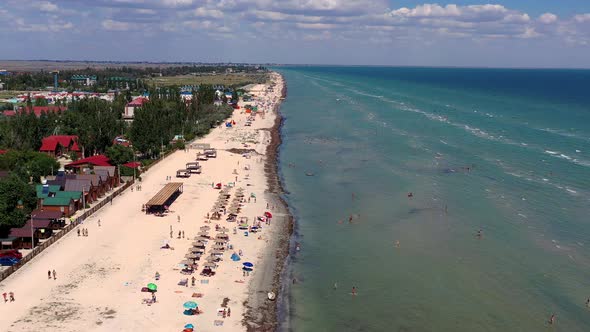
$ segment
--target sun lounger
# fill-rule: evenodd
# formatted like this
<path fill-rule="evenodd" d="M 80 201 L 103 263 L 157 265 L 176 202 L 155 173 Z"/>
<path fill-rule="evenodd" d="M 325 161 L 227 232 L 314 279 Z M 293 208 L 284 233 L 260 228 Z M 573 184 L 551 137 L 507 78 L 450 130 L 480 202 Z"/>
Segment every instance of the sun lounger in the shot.
<path fill-rule="evenodd" d="M 214 322 L 214 326 L 223 326 L 224 321 L 222 320 L 215 320 Z"/>
<path fill-rule="evenodd" d="M 181 279 L 178 283 L 179 286 L 187 286 L 188 284 L 188 278 L 184 279 Z"/>

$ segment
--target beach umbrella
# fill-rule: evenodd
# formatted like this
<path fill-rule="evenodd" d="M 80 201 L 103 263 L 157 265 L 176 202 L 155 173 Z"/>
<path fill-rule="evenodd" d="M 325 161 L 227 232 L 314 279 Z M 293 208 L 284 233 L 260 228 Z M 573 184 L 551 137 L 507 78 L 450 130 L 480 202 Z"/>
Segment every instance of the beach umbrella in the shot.
<path fill-rule="evenodd" d="M 201 241 L 200 240 L 192 242 L 193 247 L 194 246 L 201 245 L 205 244 Z"/>
<path fill-rule="evenodd" d="M 208 235 L 208 233 L 203 231 L 201 232 L 199 232 L 198 235 L 200 236 L 207 237 Z"/>
<path fill-rule="evenodd" d="M 193 263 L 187 260 L 184 260 L 179 263 L 182 265 L 188 265 Z"/>
<path fill-rule="evenodd" d="M 183 327 L 186 329 L 194 329 L 194 325 L 192 324 L 187 324 Z"/>
<path fill-rule="evenodd" d="M 183 307 L 186 309 L 196 309 L 198 306 L 199 305 L 195 302 L 193 301 L 188 301 L 183 304 Z"/>
<path fill-rule="evenodd" d="M 271 213 L 267 211 L 267 212 L 264 213 L 265 217 L 270 218 L 272 218 L 272 214 Z"/>
<path fill-rule="evenodd" d="M 206 262 L 208 263 L 204 263 L 203 266 L 213 268 L 211 267 L 216 267 L 217 265 L 211 262 Z"/>
<path fill-rule="evenodd" d="M 198 258 L 197 257 L 197 255 L 195 254 L 188 254 L 184 256 L 187 258 L 192 259 Z"/>
<path fill-rule="evenodd" d="M 206 231 L 210 229 L 210 226 L 201 226 L 200 229 L 202 231 Z"/>
<path fill-rule="evenodd" d="M 230 230 L 228 228 L 224 227 L 223 227 L 219 229 L 219 231 L 223 232 L 227 232 Z"/>
<path fill-rule="evenodd" d="M 152 291 L 153 292 L 157 291 L 157 285 L 153 283 L 149 283 L 147 286 L 148 290 Z"/>
<path fill-rule="evenodd" d="M 198 239 L 202 241 L 205 241 L 210 240 L 208 238 L 203 236 L 199 236 Z"/>
<path fill-rule="evenodd" d="M 224 252 L 219 250 L 215 250 L 215 249 L 211 251 L 211 254 L 216 255 L 223 254 Z"/>
<path fill-rule="evenodd" d="M 245 267 L 252 268 L 254 266 L 253 263 L 249 262 L 244 262 L 243 265 Z"/>
<path fill-rule="evenodd" d="M 242 270 L 245 271 L 249 272 L 253 271 L 253 269 L 248 267 L 243 267 Z"/>
<path fill-rule="evenodd" d="M 239 255 L 234 252 L 231 257 L 232 261 L 240 261 L 240 259 Z"/>

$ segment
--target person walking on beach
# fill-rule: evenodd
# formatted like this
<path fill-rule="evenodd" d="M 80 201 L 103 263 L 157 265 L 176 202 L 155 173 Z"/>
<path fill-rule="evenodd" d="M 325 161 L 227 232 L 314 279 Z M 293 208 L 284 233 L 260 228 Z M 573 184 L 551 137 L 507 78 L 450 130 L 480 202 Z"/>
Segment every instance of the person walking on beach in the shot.
<path fill-rule="evenodd" d="M 1 295 L 3 295 L 4 301 L 5 303 L 8 302 L 7 293 L 5 292 Z"/>
<path fill-rule="evenodd" d="M 231 315 L 231 310 L 228 306 L 227 311 L 227 317 L 230 317 Z"/>
<path fill-rule="evenodd" d="M 80 235 L 81 231 L 78 227 L 77 232 L 78 238 Z"/>
<path fill-rule="evenodd" d="M 186 232 L 182 231 L 182 238 L 185 238 L 185 233 Z"/>
<path fill-rule="evenodd" d="M 101 221 L 99 218 L 97 223 L 98 225 L 99 228 L 101 225 Z"/>
<path fill-rule="evenodd" d="M 48 270 L 48 279 L 51 279 L 51 270 Z"/>
<path fill-rule="evenodd" d="M 15 300 L 14 294 L 12 291 L 10 292 L 9 293 L 10 302 L 14 302 Z"/>
<path fill-rule="evenodd" d="M 180 215 L 177 216 L 177 220 L 180 224 L 180 219 L 181 219 Z"/>
<path fill-rule="evenodd" d="M 194 288 L 196 280 L 194 276 L 192 276 L 191 280 L 191 284 Z"/>
<path fill-rule="evenodd" d="M 56 280 L 56 271 L 54 270 L 52 271 L 53 277 L 53 279 Z"/>

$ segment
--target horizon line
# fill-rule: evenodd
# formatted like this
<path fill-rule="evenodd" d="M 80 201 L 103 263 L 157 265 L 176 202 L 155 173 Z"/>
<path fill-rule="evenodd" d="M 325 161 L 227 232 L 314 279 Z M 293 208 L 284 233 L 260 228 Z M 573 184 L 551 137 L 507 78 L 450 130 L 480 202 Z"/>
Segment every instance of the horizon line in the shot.
<path fill-rule="evenodd" d="M 482 65 L 469 65 L 465 66 L 451 65 L 425 65 L 417 64 L 413 65 L 377 64 L 338 64 L 316 63 L 287 63 L 265 62 L 214 62 L 192 61 L 160 61 L 138 60 L 129 61 L 119 60 L 97 60 L 47 59 L 0 59 L 0 62 L 4 61 L 11 62 L 46 62 L 69 63 L 81 63 L 124 64 L 181 64 L 204 65 L 228 65 L 275 66 L 289 66 L 298 67 L 305 66 L 309 67 L 314 66 L 341 67 L 359 67 L 402 68 L 443 68 L 466 69 L 535 69 L 572 70 L 590 70 L 590 67 L 567 67 L 549 66 L 545 67 L 539 66 L 504 66 Z"/>

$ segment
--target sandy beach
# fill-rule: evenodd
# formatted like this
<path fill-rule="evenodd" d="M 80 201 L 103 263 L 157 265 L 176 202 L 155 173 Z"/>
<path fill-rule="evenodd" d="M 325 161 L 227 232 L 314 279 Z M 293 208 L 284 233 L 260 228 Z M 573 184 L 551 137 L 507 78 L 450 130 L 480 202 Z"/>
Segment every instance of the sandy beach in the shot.
<path fill-rule="evenodd" d="M 250 126 L 245 126 L 248 117 L 243 108 L 234 111 L 235 126 L 228 128 L 224 125 L 214 129 L 209 135 L 192 143 L 208 144 L 217 150 L 217 157 L 201 162 L 203 172 L 184 179 L 175 178 L 176 170 L 184 168 L 185 163 L 194 161 L 198 150 L 177 151 L 142 175 L 142 190 L 127 191 L 77 227 L 88 229 L 89 237 L 78 236 L 75 229 L 0 284 L 0 293 L 14 292 L 16 301 L 0 304 L 0 331 L 181 331 L 186 323 L 192 323 L 198 331 L 229 331 L 266 330 L 274 326 L 274 302 L 264 300 L 277 281 L 288 235 L 289 218 L 277 195 L 276 180 L 269 181 L 269 176 L 276 176 L 274 154 L 268 157 L 268 151 L 276 148 L 272 133 L 280 122 L 277 110 L 283 93 L 283 81 L 279 74 L 273 73 L 274 91 L 269 92 L 265 84 L 252 88 L 253 102 L 265 115 L 258 114 Z M 215 238 L 217 225 L 228 228 L 230 250 L 226 250 L 212 277 L 200 276 L 205 260 L 196 261 L 199 266 L 191 276 L 182 274 L 180 266 L 202 226 L 210 226 L 209 236 Z M 208 223 L 206 217 L 219 196 L 219 190 L 212 188 L 212 183 L 235 183 L 235 187 L 229 188 L 230 202 L 236 197 L 237 188 L 243 188 L 245 198 L 239 217 L 248 217 L 250 224 L 268 210 L 274 215 L 269 226 L 263 223 L 261 232 L 245 235 L 243 229 L 233 233 L 236 222 L 226 222 L 226 216 Z M 140 208 L 168 182 L 183 182 L 183 192 L 170 207 L 170 212 L 163 217 L 145 214 Z M 148 305 L 141 302 L 151 295 L 140 290 L 149 283 L 157 283 L 157 303 Z M 183 315 L 183 304 L 188 301 L 198 302 L 200 314 L 193 316 Z M 243 276 L 242 262 L 252 262 L 255 266 L 249 276 Z M 224 302 L 231 311 L 231 316 L 223 318 L 218 311 Z M 47 278 L 47 270 L 56 270 L 57 280 Z M 207 256 L 215 243 L 209 240 L 203 257 Z M 231 261 L 232 252 L 242 253 L 240 261 Z M 188 286 L 179 285 L 180 280 L 187 278 Z M 192 276 L 197 280 L 195 286 L 190 285 Z M 167 242 L 173 249 L 161 249 Z M 178 231 L 184 232 L 184 237 L 178 238 Z M 156 271 L 162 276 L 155 281 Z M 192 297 L 195 292 L 203 297 Z"/>

